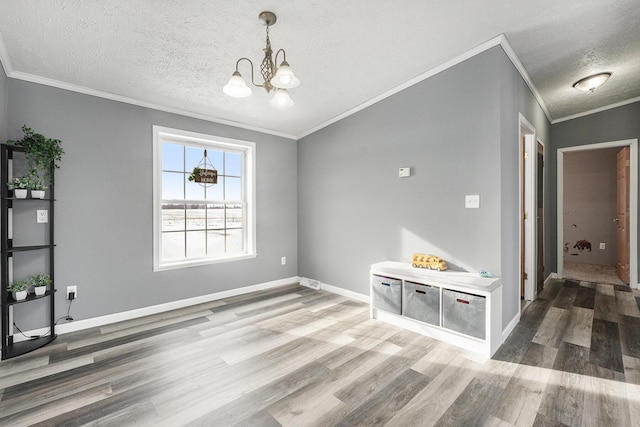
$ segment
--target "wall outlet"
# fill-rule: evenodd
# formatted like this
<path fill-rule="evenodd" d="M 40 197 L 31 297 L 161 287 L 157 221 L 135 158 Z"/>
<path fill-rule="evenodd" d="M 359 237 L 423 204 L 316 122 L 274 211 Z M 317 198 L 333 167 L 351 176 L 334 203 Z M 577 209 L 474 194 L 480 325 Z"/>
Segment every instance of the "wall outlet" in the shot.
<path fill-rule="evenodd" d="M 48 223 L 48 210 L 37 210 L 37 223 Z"/>
<path fill-rule="evenodd" d="M 286 257 L 282 256 L 284 257 L 281 257 L 281 265 L 286 265 Z"/>
<path fill-rule="evenodd" d="M 599 248 L 599 249 L 604 250 L 606 249 L 606 243 L 600 243 Z"/>
<path fill-rule="evenodd" d="M 78 294 L 77 293 L 77 286 L 67 286 L 67 292 L 66 290 L 67 300 L 70 300 L 70 293 L 74 292 L 74 299 L 77 299 Z"/>
<path fill-rule="evenodd" d="M 465 208 L 474 208 L 476 209 L 480 207 L 480 196 L 478 195 L 466 195 L 465 198 Z"/>

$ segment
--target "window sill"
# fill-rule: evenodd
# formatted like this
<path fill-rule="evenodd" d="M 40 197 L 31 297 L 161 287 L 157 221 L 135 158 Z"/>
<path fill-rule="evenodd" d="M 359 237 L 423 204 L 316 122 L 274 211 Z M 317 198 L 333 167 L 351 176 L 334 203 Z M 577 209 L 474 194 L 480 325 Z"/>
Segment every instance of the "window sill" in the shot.
<path fill-rule="evenodd" d="M 155 272 L 170 270 L 193 267 L 214 264 L 238 261 L 243 260 L 256 258 L 258 254 L 252 253 L 254 254 L 246 254 L 235 256 L 222 258 L 210 259 L 199 259 L 183 261 L 171 262 L 164 263 L 159 265 L 154 265 L 153 270 Z"/>

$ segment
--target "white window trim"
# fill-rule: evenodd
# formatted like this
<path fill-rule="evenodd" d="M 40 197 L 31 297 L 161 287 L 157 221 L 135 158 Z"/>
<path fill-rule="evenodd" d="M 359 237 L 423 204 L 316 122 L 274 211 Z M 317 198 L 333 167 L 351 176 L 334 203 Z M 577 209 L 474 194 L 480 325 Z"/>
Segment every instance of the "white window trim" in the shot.
<path fill-rule="evenodd" d="M 255 152 L 255 142 L 227 138 L 164 127 L 153 125 L 153 261 L 153 272 L 247 259 L 256 258 L 256 205 Z M 194 142 L 205 145 L 210 144 L 215 147 L 228 145 L 230 149 L 236 150 L 241 146 L 245 154 L 245 162 L 243 162 L 243 193 L 248 204 L 244 227 L 246 227 L 246 253 L 216 258 L 203 258 L 170 262 L 161 262 L 160 258 L 162 241 L 161 236 L 162 173 L 161 163 L 162 159 L 162 141 L 169 141 L 187 145 Z"/>

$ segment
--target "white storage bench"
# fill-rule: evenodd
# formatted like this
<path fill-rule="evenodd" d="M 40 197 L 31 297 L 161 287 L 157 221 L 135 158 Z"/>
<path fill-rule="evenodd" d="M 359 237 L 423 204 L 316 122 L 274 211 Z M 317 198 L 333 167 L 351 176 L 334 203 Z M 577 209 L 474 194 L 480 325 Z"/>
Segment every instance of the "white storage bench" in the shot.
<path fill-rule="evenodd" d="M 502 343 L 502 287 L 499 278 L 483 278 L 474 273 L 447 271 L 443 272 L 414 268 L 409 263 L 404 263 L 388 261 L 371 265 L 371 317 L 490 357 L 495 353 Z"/>

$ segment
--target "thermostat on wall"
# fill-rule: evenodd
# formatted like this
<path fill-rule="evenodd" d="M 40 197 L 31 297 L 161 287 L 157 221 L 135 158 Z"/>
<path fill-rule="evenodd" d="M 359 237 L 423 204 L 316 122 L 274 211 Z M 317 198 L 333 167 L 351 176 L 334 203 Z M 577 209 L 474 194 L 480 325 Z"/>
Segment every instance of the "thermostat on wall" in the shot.
<path fill-rule="evenodd" d="M 480 196 L 478 195 L 466 195 L 465 198 L 465 208 L 476 208 L 476 209 L 480 207 Z"/>
<path fill-rule="evenodd" d="M 403 168 L 399 168 L 399 177 L 408 177 L 411 175 L 411 171 L 410 167 L 401 167 Z"/>

